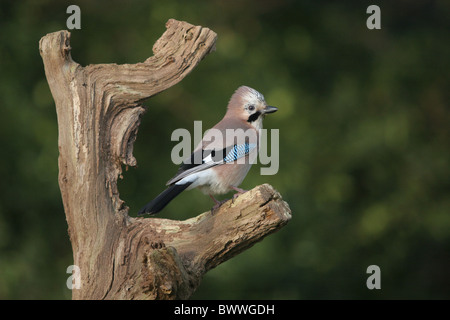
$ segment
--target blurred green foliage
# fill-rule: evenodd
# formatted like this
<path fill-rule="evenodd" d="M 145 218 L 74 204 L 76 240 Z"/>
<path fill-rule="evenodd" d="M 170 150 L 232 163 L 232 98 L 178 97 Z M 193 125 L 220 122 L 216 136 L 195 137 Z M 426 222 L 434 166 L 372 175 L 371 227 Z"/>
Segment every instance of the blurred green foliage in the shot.
<path fill-rule="evenodd" d="M 252 169 L 241 187 L 249 189 L 259 184 L 269 183 L 279 190 L 292 209 L 293 218 L 285 228 L 207 274 L 194 298 L 374 299 L 407 299 L 450 298 L 450 78 L 450 2 L 443 0 L 352 2 L 268 0 L 254 1 L 76 1 L 27 0 L 0 2 L 0 139 L 2 156 L 0 160 L 0 299 L 69 299 L 72 293 L 66 288 L 66 268 L 73 263 L 65 218 L 57 181 L 58 133 L 54 104 L 46 81 L 37 43 L 44 34 L 66 28 L 66 6 L 77 3 L 81 9 L 81 30 L 72 30 L 72 58 L 82 65 L 101 63 L 137 63 L 151 55 L 153 43 L 165 30 L 165 23 L 170 17 L 208 27 L 218 33 L 217 51 L 208 56 L 182 83 L 145 102 L 149 109 L 143 118 L 135 148 L 139 168 L 129 168 L 119 186 L 122 198 L 126 201 L 132 216 L 145 203 L 160 192 L 177 168 L 170 160 L 170 150 L 177 143 L 170 141 L 172 130 L 185 127 L 192 132 L 194 120 L 202 120 L 204 131 L 223 117 L 228 99 L 239 85 L 250 85 L 265 94 L 267 102 L 278 107 L 280 111 L 265 120 L 265 128 L 280 128 L 280 170 L 276 176 L 260 176 L 258 164 Z M 159 216 L 174 219 L 183 219 L 210 209 L 212 202 L 197 190 L 179 195 Z M 381 7 L 382 30 L 368 30 L 366 9 L 372 3 Z M 366 268 L 373 263 L 381 267 L 381 290 L 368 290 Z"/>

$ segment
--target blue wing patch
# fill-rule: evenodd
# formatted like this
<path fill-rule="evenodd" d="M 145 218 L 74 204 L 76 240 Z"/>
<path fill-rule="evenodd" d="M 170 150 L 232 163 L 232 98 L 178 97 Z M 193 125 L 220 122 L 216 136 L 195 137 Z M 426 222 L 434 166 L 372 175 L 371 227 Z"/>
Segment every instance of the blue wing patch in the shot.
<path fill-rule="evenodd" d="M 186 159 L 181 165 L 176 175 L 166 183 L 167 185 L 171 185 L 194 173 L 205 170 L 214 166 L 233 162 L 249 154 L 253 149 L 257 147 L 257 143 L 247 143 L 239 145 L 234 145 L 221 150 L 199 150 L 191 154 L 190 158 Z M 201 156 L 201 163 L 195 163 L 197 156 Z"/>
<path fill-rule="evenodd" d="M 250 151 L 256 147 L 256 144 L 244 143 L 246 144 L 238 145 L 234 145 L 229 152 L 223 159 L 225 163 L 233 162 L 240 158 L 245 156 L 245 155 L 249 154 Z"/>

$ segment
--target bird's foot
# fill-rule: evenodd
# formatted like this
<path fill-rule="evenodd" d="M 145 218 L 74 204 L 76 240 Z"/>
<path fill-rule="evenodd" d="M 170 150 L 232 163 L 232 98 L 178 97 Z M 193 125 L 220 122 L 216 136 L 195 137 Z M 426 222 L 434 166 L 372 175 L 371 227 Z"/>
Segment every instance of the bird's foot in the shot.
<path fill-rule="evenodd" d="M 214 211 L 221 207 L 224 203 L 228 201 L 230 199 L 224 199 L 226 200 L 219 201 L 213 206 L 212 211 Z"/>
<path fill-rule="evenodd" d="M 233 202 L 234 204 L 234 201 L 243 193 L 235 193 L 232 197 Z"/>
<path fill-rule="evenodd" d="M 248 191 L 249 190 L 245 190 L 237 187 L 231 186 L 230 186 L 232 189 L 236 191 L 237 192 L 233 195 L 232 200 L 233 198 L 233 204 L 235 200 L 235 199 L 241 195 L 242 194 Z"/>
<path fill-rule="evenodd" d="M 230 186 L 230 188 L 236 191 L 237 191 L 238 194 L 242 194 L 248 191 L 249 190 L 245 190 L 234 186 Z"/>
<path fill-rule="evenodd" d="M 210 194 L 211 199 L 215 202 L 215 205 L 211 208 L 211 212 L 213 215 L 215 211 L 220 208 L 223 204 L 229 200 L 230 199 L 224 199 L 226 200 L 219 201 L 216 199 L 211 195 Z"/>

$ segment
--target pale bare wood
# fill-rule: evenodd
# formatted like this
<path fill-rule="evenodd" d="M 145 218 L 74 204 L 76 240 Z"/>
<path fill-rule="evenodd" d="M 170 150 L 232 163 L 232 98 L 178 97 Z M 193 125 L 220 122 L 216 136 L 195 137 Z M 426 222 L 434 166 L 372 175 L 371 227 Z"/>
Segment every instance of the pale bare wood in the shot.
<path fill-rule="evenodd" d="M 72 60 L 70 53 L 70 32 L 60 31 L 46 35 L 40 41 L 40 51 L 44 64 L 46 76 L 56 105 L 59 131 L 59 182 L 73 251 L 74 263 L 81 269 L 81 289 L 73 291 L 73 299 L 188 299 L 199 284 L 204 273 L 249 247 L 267 235 L 277 230 L 287 223 L 291 217 L 289 207 L 270 185 L 262 185 L 225 204 L 213 214 L 209 211 L 184 221 L 178 221 L 156 218 L 131 218 L 128 214 L 129 209 L 119 197 L 117 180 L 122 171 L 122 165 L 135 166 L 137 161 L 133 156 L 133 146 L 144 109 L 140 102 L 178 83 L 214 48 L 217 35 L 210 29 L 171 19 L 166 24 L 167 30 L 155 44 L 153 48 L 154 55 L 142 63 L 121 65 L 105 64 L 82 66 Z"/>

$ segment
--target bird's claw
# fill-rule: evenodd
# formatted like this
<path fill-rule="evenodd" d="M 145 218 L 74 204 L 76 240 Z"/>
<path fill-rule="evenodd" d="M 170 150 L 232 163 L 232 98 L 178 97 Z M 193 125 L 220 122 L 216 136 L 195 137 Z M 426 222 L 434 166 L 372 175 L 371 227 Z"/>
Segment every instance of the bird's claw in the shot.
<path fill-rule="evenodd" d="M 226 200 L 218 201 L 217 201 L 215 205 L 211 208 L 211 213 L 214 214 L 214 212 L 220 208 L 223 204 L 229 200 L 230 199 L 224 199 Z"/>
<path fill-rule="evenodd" d="M 234 201 L 242 194 L 248 191 L 240 188 L 235 187 L 231 187 L 237 192 L 233 195 L 232 199 L 234 204 Z"/>

